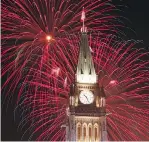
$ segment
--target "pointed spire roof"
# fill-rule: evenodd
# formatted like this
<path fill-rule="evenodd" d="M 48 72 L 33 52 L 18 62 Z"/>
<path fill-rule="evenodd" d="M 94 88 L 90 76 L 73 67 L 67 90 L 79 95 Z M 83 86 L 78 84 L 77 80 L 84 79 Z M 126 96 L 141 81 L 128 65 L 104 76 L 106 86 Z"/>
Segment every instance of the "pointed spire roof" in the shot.
<path fill-rule="evenodd" d="M 88 41 L 87 30 L 87 29 L 84 24 L 85 18 L 85 12 L 83 7 L 83 9 L 81 19 L 83 23 L 83 25 L 81 29 L 81 38 L 80 47 L 78 63 L 77 70 L 77 82 L 84 83 L 96 83 L 97 79 L 96 80 L 96 75 L 94 66 L 91 53 Z"/>

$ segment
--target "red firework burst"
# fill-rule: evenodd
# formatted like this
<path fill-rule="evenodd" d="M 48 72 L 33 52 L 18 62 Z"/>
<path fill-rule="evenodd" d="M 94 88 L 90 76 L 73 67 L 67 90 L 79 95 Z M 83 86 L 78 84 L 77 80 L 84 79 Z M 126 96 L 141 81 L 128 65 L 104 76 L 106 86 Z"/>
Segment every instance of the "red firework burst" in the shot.
<path fill-rule="evenodd" d="M 19 0 L 14 1 L 2 0 L 2 76 L 8 76 L 6 81 L 3 83 L 3 94 L 10 99 L 14 92 L 18 94 L 17 104 L 22 111 L 21 116 L 20 127 L 23 128 L 29 125 L 28 129 L 24 132 L 24 136 L 28 130 L 31 132 L 29 139 L 34 139 L 34 134 L 38 140 L 64 140 L 65 136 L 65 132 L 61 127 L 65 120 L 66 116 L 66 109 L 69 91 L 69 86 L 73 83 L 77 62 L 79 44 L 79 35 L 77 34 L 80 30 L 80 20 L 82 7 L 85 7 L 86 16 L 88 17 L 85 23 L 89 31 L 99 31 L 103 34 L 96 34 L 99 32 L 93 32 L 92 36 L 94 37 L 90 43 L 94 60 L 96 71 L 100 76 L 99 85 L 104 85 L 107 96 L 107 111 L 110 115 L 107 116 L 109 140 L 148 140 L 148 132 L 149 126 L 148 117 L 149 113 L 148 109 L 149 103 L 147 100 L 149 95 L 148 90 L 149 90 L 148 77 L 149 76 L 148 69 L 149 61 L 147 59 L 149 55 L 141 49 L 134 48 L 135 42 L 127 41 L 119 41 L 109 36 L 112 34 L 120 33 L 117 27 L 123 26 L 115 20 L 116 16 L 110 16 L 106 14 L 114 10 L 114 6 L 106 3 L 110 0 L 101 1 L 93 0 L 84 0 L 76 2 L 70 0 L 66 1 L 46 0 L 27 0 L 23 1 Z"/>
<path fill-rule="evenodd" d="M 149 90 L 148 78 L 149 74 L 148 70 L 149 62 L 149 52 L 146 52 L 143 48 L 137 47 L 138 43 L 134 41 L 117 41 L 113 38 L 107 38 L 104 42 L 100 41 L 97 45 L 96 41 L 95 50 L 94 61 L 96 65 L 96 68 L 100 78 L 99 83 L 100 86 L 104 86 L 106 92 L 107 100 L 106 98 L 107 103 L 106 110 L 109 114 L 107 118 L 108 127 L 107 125 L 109 140 L 117 140 L 115 141 L 124 140 L 131 141 L 135 140 L 139 141 L 140 140 L 148 140 L 149 138 L 148 131 L 149 133 L 149 120 L 148 122 L 149 114 Z"/>

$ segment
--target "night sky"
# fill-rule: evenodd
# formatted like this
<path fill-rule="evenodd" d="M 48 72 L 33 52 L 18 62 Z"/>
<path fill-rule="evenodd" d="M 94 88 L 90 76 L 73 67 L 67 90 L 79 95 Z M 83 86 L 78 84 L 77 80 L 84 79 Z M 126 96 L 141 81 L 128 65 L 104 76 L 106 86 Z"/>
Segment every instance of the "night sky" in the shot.
<path fill-rule="evenodd" d="M 122 10 L 124 11 L 123 15 L 130 20 L 129 28 L 130 26 L 136 33 L 132 34 L 132 36 L 133 39 L 142 40 L 144 41 L 144 46 L 147 48 L 149 45 L 149 0 L 113 0 L 113 3 L 123 5 L 123 6 Z M 20 129 L 17 132 L 17 125 L 19 121 L 18 120 L 14 121 L 14 114 L 13 109 L 14 105 L 14 101 L 12 101 L 12 104 L 7 104 L 2 102 L 2 119 L 1 123 L 2 127 L 1 139 L 7 141 L 5 140 L 10 141 L 8 140 L 14 141 L 21 140 L 21 136 L 23 133 Z M 28 140 L 26 136 L 26 139 L 25 136 L 23 140 Z M 128 7 L 124 9 L 124 5 Z M 16 118 L 18 119 L 17 115 Z M 132 38 L 131 37 L 127 37 L 130 38 Z M 8 106 L 8 108 L 6 107 Z M 7 111 L 6 109 L 7 108 Z"/>
<path fill-rule="evenodd" d="M 146 47 L 149 46 L 149 6 L 148 8 L 149 4 L 149 1 L 147 0 L 113 0 L 114 3 L 119 4 L 123 4 L 123 6 L 127 6 L 127 8 L 122 8 L 122 9 L 124 12 L 124 16 L 129 19 L 130 23 L 129 27 L 133 30 L 135 31 L 135 32 L 134 36 L 128 38 L 133 38 L 137 40 L 143 40 L 144 43 Z"/>

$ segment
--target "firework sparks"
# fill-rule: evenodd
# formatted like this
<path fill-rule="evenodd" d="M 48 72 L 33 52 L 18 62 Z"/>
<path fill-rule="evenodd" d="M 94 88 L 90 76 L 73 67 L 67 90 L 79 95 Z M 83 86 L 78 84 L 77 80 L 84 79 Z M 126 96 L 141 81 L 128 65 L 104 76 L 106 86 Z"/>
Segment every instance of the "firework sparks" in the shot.
<path fill-rule="evenodd" d="M 111 34 L 122 34 L 117 28 L 122 26 L 116 19 L 116 17 L 105 14 L 114 10 L 114 6 L 110 4 L 106 4 L 109 0 L 102 1 L 92 0 L 92 4 L 89 0 L 83 0 L 78 2 L 74 2 L 70 0 L 66 1 L 42 0 L 28 0 L 24 1 L 18 0 L 8 1 L 10 0 L 4 0 L 2 3 L 2 77 L 8 76 L 2 87 L 3 94 L 11 100 L 11 93 L 13 97 L 14 92 L 17 92 L 18 96 L 18 108 L 22 109 L 21 117 L 22 119 L 19 127 L 23 128 L 27 125 L 30 124 L 29 128 L 24 132 L 24 136 L 27 131 L 32 131 L 29 140 L 34 139 L 34 135 L 38 135 L 35 140 L 65 140 L 65 132 L 61 126 L 63 125 L 66 117 L 66 110 L 68 101 L 69 87 L 74 80 L 74 76 L 76 68 L 79 48 L 79 35 L 81 24 L 79 23 L 83 6 L 86 13 L 83 18 L 87 17 L 84 22 L 88 29 L 88 31 L 100 31 L 100 34 L 96 38 L 97 32 L 92 32 L 92 41 L 90 41 L 90 45 L 97 73 L 99 74 L 99 84 L 105 87 L 107 98 L 107 111 L 110 115 L 107 116 L 109 140 L 147 140 L 149 126 L 148 117 L 149 113 L 148 109 L 149 103 L 147 100 L 149 87 L 148 80 L 149 73 L 148 72 L 149 61 L 144 59 L 149 58 L 148 54 L 141 49 L 134 48 L 135 43 L 127 41 L 128 42 L 118 41 L 110 37 Z"/>

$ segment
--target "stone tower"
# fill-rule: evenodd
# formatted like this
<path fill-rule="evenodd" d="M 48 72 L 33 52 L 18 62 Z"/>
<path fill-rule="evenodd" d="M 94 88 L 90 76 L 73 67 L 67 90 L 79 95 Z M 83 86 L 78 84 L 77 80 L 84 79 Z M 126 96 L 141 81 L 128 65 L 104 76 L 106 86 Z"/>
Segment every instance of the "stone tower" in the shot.
<path fill-rule="evenodd" d="M 83 8 L 83 10 L 81 20 L 83 21 L 83 25 L 81 29 L 81 38 L 79 56 L 78 60 L 77 71 L 75 77 L 75 81 L 73 85 L 71 85 L 70 92 L 69 105 L 68 112 L 69 110 L 68 117 L 68 118 L 66 126 L 66 140 L 69 141 L 107 141 L 106 119 L 106 109 L 105 111 L 106 98 L 103 87 L 99 87 L 98 82 L 98 77 L 96 74 L 92 57 L 88 41 L 87 30 L 85 26 L 84 27 L 85 13 Z"/>

